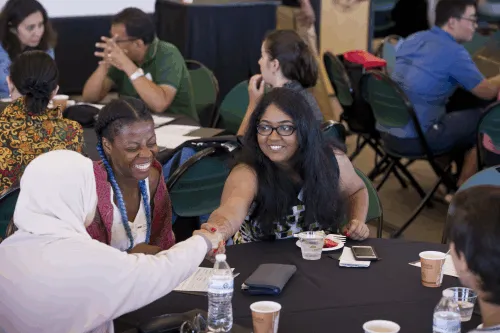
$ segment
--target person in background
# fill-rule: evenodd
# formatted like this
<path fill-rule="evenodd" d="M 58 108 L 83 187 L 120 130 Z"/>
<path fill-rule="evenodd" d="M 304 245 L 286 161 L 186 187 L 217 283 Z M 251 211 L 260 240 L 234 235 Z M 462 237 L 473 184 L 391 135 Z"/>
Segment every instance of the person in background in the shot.
<path fill-rule="evenodd" d="M 323 119 L 323 115 L 313 95 L 305 89 L 315 86 L 318 76 L 318 66 L 315 56 L 308 46 L 294 30 L 277 30 L 268 34 L 263 41 L 261 49 L 261 56 L 259 63 L 261 74 L 255 75 L 249 80 L 249 104 L 247 111 L 238 131 L 237 135 L 244 135 L 247 129 L 249 120 L 259 100 L 264 93 L 266 85 L 273 87 L 284 87 L 297 91 L 305 97 L 313 112 L 314 118 L 321 122 Z"/>
<path fill-rule="evenodd" d="M 97 148 L 102 160 L 94 163 L 94 168 L 98 201 L 98 211 L 93 222 L 87 228 L 88 233 L 94 238 L 122 251 L 156 254 L 173 246 L 175 242 L 172 226 L 171 202 L 166 187 L 160 163 L 155 159 L 158 149 L 152 116 L 145 103 L 138 99 L 129 97 L 112 101 L 100 111 L 95 127 L 98 140 Z"/>
<path fill-rule="evenodd" d="M 150 16 L 137 8 L 126 8 L 115 16 L 112 21 L 111 32 L 111 38 L 103 37 L 96 45 L 99 50 L 95 54 L 99 59 L 99 66 L 87 81 L 83 90 L 83 99 L 88 102 L 97 102 L 103 99 L 115 84 L 120 95 L 140 98 L 147 104 L 150 110 L 156 113 L 168 112 L 185 115 L 198 121 L 198 116 L 195 108 L 191 83 L 189 75 L 184 59 L 179 51 L 174 45 L 160 40 L 156 37 L 154 24 Z"/>
<path fill-rule="evenodd" d="M 416 114 L 431 150 L 436 154 L 453 153 L 461 170 L 457 183 L 458 187 L 477 171 L 476 147 L 475 149 L 477 125 L 481 114 L 479 108 L 446 113 L 446 105 L 450 97 L 459 86 L 486 100 L 494 99 L 499 91 L 499 86 L 492 81 L 485 79 L 474 63 L 469 53 L 461 44 L 472 39 L 477 26 L 476 7 L 476 0 L 440 0 L 436 7 L 435 26 L 428 30 L 417 33 L 407 38 L 397 50 L 395 66 L 391 76 L 405 92 L 415 109 Z M 377 124 L 385 144 L 394 151 L 407 155 L 419 155 L 423 153 L 421 145 L 412 121 L 405 128 L 387 128 Z"/>
<path fill-rule="evenodd" d="M 27 165 L 37 156 L 48 151 L 60 149 L 67 149 L 82 152 L 83 146 L 83 129 L 78 123 L 67 119 L 63 119 L 61 108 L 48 109 L 48 103 L 58 90 L 58 71 L 55 61 L 46 53 L 42 51 L 28 51 L 19 55 L 10 66 L 10 73 L 7 79 L 9 93 L 14 101 L 0 112 L 0 193 L 4 192 L 17 183 Z"/>
<path fill-rule="evenodd" d="M 500 205 L 500 187 L 488 185 L 470 187 L 460 192 L 454 197 L 448 210 L 447 223 L 447 234 L 450 245 L 450 252 L 460 281 L 463 286 L 473 289 L 477 294 L 483 323 L 481 327 L 469 333 L 487 332 L 492 333 L 500 333 L 500 249 L 498 245 L 500 241 Z"/>
<path fill-rule="evenodd" d="M 226 240 L 233 236 L 234 243 L 242 243 L 263 240 L 288 238 L 299 232 L 309 230 L 323 230 L 327 232 L 341 232 L 356 240 L 363 240 L 369 236 L 369 230 L 365 223 L 368 207 L 368 193 L 363 181 L 358 177 L 350 161 L 336 142 L 325 138 L 308 103 L 300 93 L 286 88 L 275 88 L 263 96 L 250 118 L 248 129 L 245 135 L 242 155 L 238 156 L 236 166 L 232 169 L 224 187 L 220 207 L 212 213 L 207 223 L 201 226 L 205 230 L 221 233 Z"/>
<path fill-rule="evenodd" d="M 497 2 L 499 1 L 483 0 L 478 0 L 478 10 L 479 14 L 491 17 L 500 18 L 500 3 Z"/>
<path fill-rule="evenodd" d="M 7 85 L 6 78 L 9 74 L 9 67 L 12 61 L 21 53 L 28 50 L 40 50 L 46 52 L 54 59 L 54 48 L 56 44 L 56 35 L 52 27 L 45 9 L 37 0 L 8 0 L 5 4 L 0 13 L 0 98 L 5 98 L 9 97 L 9 90 Z"/>
<path fill-rule="evenodd" d="M 75 152 L 61 150 L 43 154 L 30 163 L 21 181 L 21 189 L 14 215 L 14 220 L 18 230 L 0 244 L 0 323 L 0 331 L 7 333 L 31 332 L 44 333 L 56 333 L 113 332 L 113 319 L 142 307 L 169 293 L 194 272 L 212 248 L 212 244 L 218 240 L 211 232 L 199 231 L 191 238 L 155 255 L 128 254 L 94 240 L 88 234 L 84 228 L 93 220 L 97 205 L 96 184 L 91 160 Z"/>

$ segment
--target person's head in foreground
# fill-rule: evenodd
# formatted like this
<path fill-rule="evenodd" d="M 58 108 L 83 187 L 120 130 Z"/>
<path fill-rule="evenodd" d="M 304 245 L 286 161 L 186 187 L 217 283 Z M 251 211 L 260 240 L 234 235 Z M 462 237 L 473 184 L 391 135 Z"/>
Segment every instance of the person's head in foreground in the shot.
<path fill-rule="evenodd" d="M 315 86 L 318 76 L 318 66 L 314 55 L 309 47 L 295 31 L 291 30 L 275 30 L 268 34 L 263 41 L 261 48 L 261 56 L 259 63 L 263 81 L 268 84 L 274 87 L 280 87 L 290 81 L 296 81 L 300 83 L 303 88 L 309 88 Z"/>
<path fill-rule="evenodd" d="M 3 47 L 7 52 L 12 61 L 19 54 L 28 49 L 35 49 L 45 51 L 55 46 L 56 36 L 49 21 L 47 13 L 43 6 L 37 0 L 8 0 L 0 12 L 0 41 Z"/>
<path fill-rule="evenodd" d="M 42 51 L 29 51 L 19 55 L 12 63 L 10 67 L 10 74 L 7 79 L 10 94 L 13 100 L 18 98 L 24 96 L 24 103 L 27 111 L 33 114 L 39 114 L 45 111 L 50 100 L 56 95 L 59 88 L 58 83 L 58 79 L 59 73 L 55 61 L 46 53 Z"/>
<path fill-rule="evenodd" d="M 500 187 L 485 185 L 471 187 L 455 195 L 448 211 L 447 222 L 447 233 L 450 244 L 451 255 L 460 280 L 463 285 L 474 290 L 478 295 L 484 328 L 500 325 L 500 202 Z"/>
<path fill-rule="evenodd" d="M 116 38 L 115 42 L 122 48 L 130 59 L 135 62 L 140 62 L 143 60 L 149 46 L 154 40 L 156 36 L 154 23 L 150 15 L 137 8 L 130 7 L 123 10 L 114 16 L 112 20 L 111 32 L 111 36 Z"/>
<path fill-rule="evenodd" d="M 260 207 L 254 212 L 263 230 L 269 232 L 274 222 L 282 219 L 297 196 L 296 185 L 301 186 L 306 207 L 305 224 L 317 222 L 321 228 L 342 220 L 344 200 L 342 200 L 339 189 L 339 165 L 335 162 L 334 149 L 342 151 L 338 143 L 328 140 L 323 136 L 319 124 L 312 115 L 312 111 L 305 99 L 297 92 L 284 88 L 276 88 L 263 96 L 252 115 L 244 139 L 245 145 L 239 162 L 249 166 L 257 173 L 258 183 L 257 201 Z"/>
<path fill-rule="evenodd" d="M 435 14 L 436 12 L 435 25 L 439 27 L 450 34 L 457 42 L 462 43 L 472 40 L 477 27 L 477 23 L 476 0 L 440 0 L 437 4 Z"/>
<path fill-rule="evenodd" d="M 18 230 L 0 244 L 0 261 L 2 265 L 0 281 L 0 329 L 4 332 L 87 332 L 100 328 L 103 333 L 112 330 L 112 320 L 123 314 L 144 306 L 167 294 L 193 272 L 212 248 L 212 241 L 217 241 L 209 232 L 199 231 L 191 238 L 155 255 L 127 254 L 90 238 L 85 229 L 95 215 L 97 202 L 96 187 L 92 161 L 75 152 L 64 150 L 59 150 L 40 155 L 29 164 L 21 180 L 21 190 L 13 218 Z"/>

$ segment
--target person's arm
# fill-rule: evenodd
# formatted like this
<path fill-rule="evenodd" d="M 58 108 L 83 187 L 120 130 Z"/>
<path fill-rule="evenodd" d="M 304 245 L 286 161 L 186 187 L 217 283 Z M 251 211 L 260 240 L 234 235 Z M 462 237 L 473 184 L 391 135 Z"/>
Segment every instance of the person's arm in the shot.
<path fill-rule="evenodd" d="M 237 165 L 231 172 L 225 184 L 221 199 L 220 207 L 215 210 L 210 216 L 207 222 L 200 227 L 211 232 L 218 232 L 223 235 L 224 241 L 233 236 L 239 229 L 243 222 L 257 193 L 257 177 L 254 171 L 249 167 L 245 165 Z"/>
<path fill-rule="evenodd" d="M 367 238 L 369 235 L 369 231 L 365 223 L 368 211 L 369 200 L 368 199 L 368 192 L 362 179 L 357 175 L 351 162 L 345 154 L 340 152 L 335 152 L 340 172 L 340 188 L 342 195 L 348 199 L 348 223 L 345 230 L 352 239 L 361 240 Z"/>
<path fill-rule="evenodd" d="M 95 103 L 101 101 L 108 94 L 111 89 L 113 85 L 113 81 L 108 77 L 108 73 L 110 66 L 102 61 L 97 68 L 87 81 L 84 86 L 82 94 L 82 97 L 85 102 Z"/>
<path fill-rule="evenodd" d="M 245 115 L 239 128 L 236 136 L 244 136 L 248 128 L 248 124 L 253 112 L 256 107 L 259 100 L 264 93 L 265 89 L 265 82 L 264 82 L 261 74 L 253 75 L 249 82 L 248 88 L 249 98 L 249 104 L 246 111 Z"/>
<path fill-rule="evenodd" d="M 451 77 L 457 81 L 463 88 L 471 92 L 478 97 L 487 100 L 494 99 L 498 94 L 499 88 L 484 77 L 478 69 L 471 57 L 464 47 L 455 56 L 451 64 Z"/>

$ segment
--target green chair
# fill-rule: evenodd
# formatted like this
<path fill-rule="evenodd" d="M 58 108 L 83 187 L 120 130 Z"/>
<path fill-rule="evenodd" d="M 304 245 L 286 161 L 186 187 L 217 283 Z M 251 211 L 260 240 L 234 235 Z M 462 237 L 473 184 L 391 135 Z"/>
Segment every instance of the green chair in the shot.
<path fill-rule="evenodd" d="M 182 217 L 196 217 L 212 213 L 215 209 L 219 207 L 223 188 L 230 171 L 228 164 L 231 157 L 233 146 L 226 146 L 222 144 L 219 146 L 215 146 L 204 149 L 198 152 L 177 168 L 167 181 L 167 187 L 172 203 L 172 207 L 176 214 Z"/>
<path fill-rule="evenodd" d="M 226 130 L 225 134 L 229 134 L 236 135 L 246 113 L 249 104 L 248 85 L 248 81 L 243 81 L 238 84 L 226 95 L 221 104 L 219 110 L 219 120 L 217 124 L 217 128 L 222 128 Z"/>
<path fill-rule="evenodd" d="M 384 158 L 390 163 L 377 189 L 379 190 L 394 169 L 401 171 L 422 198 L 421 202 L 404 225 L 395 232 L 391 237 L 399 237 L 414 220 L 426 205 L 430 207 L 430 201 L 441 183 L 445 184 L 450 190 L 456 190 L 456 181 L 450 173 L 451 165 L 451 161 L 442 167 L 436 163 L 435 157 L 430 148 L 425 137 L 414 109 L 408 98 L 399 86 L 386 74 L 380 71 L 374 70 L 368 70 L 364 81 L 366 85 L 366 97 L 372 108 L 376 119 L 378 123 L 385 127 L 394 128 L 403 128 L 412 121 L 419 138 L 423 153 L 420 155 L 403 155 L 390 149 L 386 145 L 384 148 L 386 155 Z M 402 159 L 408 159 L 410 163 L 416 160 L 426 160 L 430 165 L 438 179 L 430 191 L 426 193 L 407 169 L 408 163 L 404 165 L 401 162 Z"/>
<path fill-rule="evenodd" d="M 355 150 L 350 156 L 350 160 L 354 160 L 368 144 L 375 152 L 375 166 L 368 176 L 373 181 L 386 167 L 386 165 L 379 163 L 379 158 L 383 160 L 384 154 L 383 150 L 380 145 L 380 135 L 375 128 L 375 122 L 371 108 L 362 98 L 355 99 L 355 90 L 347 73 L 346 69 L 340 60 L 330 52 L 325 52 L 323 58 L 324 63 L 327 74 L 338 99 L 343 109 L 341 120 L 347 123 L 350 131 L 358 135 Z M 403 187 L 407 186 L 395 169 L 395 175 Z"/>
<path fill-rule="evenodd" d="M 332 120 L 329 120 L 321 124 L 321 129 L 323 133 L 326 138 L 334 138 L 345 144 L 346 138 L 346 131 L 344 126 L 340 123 Z"/>
<path fill-rule="evenodd" d="M 376 189 L 373 184 L 367 176 L 359 170 L 355 168 L 356 173 L 364 182 L 368 192 L 369 200 L 368 214 L 367 215 L 366 223 L 376 223 L 377 227 L 377 238 L 382 238 L 383 224 L 383 212 L 381 203 Z"/>
<path fill-rule="evenodd" d="M 19 187 L 13 187 L 10 189 L 0 197 L 0 237 L 6 238 L 6 234 L 8 226 L 11 221 L 13 217 L 16 204 L 20 191 Z"/>
<path fill-rule="evenodd" d="M 371 5 L 374 17 L 374 30 L 377 35 L 383 35 L 383 33 L 388 31 L 391 28 L 395 26 L 395 22 L 392 19 L 391 13 L 394 8 L 396 4 L 397 0 L 374 0 Z"/>
<path fill-rule="evenodd" d="M 216 116 L 216 104 L 219 91 L 218 86 L 218 82 L 213 72 L 201 63 L 193 60 L 187 60 L 186 64 L 188 68 L 191 80 L 193 91 L 195 106 L 197 111 L 201 126 L 206 127 L 213 127 Z"/>
<path fill-rule="evenodd" d="M 484 160 L 484 154 L 483 137 L 486 133 L 491 140 L 493 144 L 496 148 L 500 148 L 500 102 L 495 102 L 486 108 L 486 110 L 484 111 L 478 124 L 477 137 L 477 161 L 478 169 L 481 170 L 486 164 Z"/>

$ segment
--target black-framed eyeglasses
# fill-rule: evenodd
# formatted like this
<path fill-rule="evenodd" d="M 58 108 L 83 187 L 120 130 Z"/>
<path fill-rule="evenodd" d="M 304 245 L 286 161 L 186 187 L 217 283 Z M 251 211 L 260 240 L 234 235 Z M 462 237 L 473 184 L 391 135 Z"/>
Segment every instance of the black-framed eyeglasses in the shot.
<path fill-rule="evenodd" d="M 267 136 L 271 135 L 273 131 L 276 131 L 279 135 L 284 136 L 288 136 L 292 135 L 295 131 L 296 127 L 292 125 L 286 125 L 286 124 L 275 127 L 272 126 L 267 124 L 261 124 L 257 125 L 257 131 L 260 135 Z"/>
<path fill-rule="evenodd" d="M 478 23 L 478 19 L 476 18 L 463 17 L 459 17 L 459 19 L 463 19 L 473 23 L 473 24 L 477 24 Z"/>
<path fill-rule="evenodd" d="M 126 38 L 128 39 L 116 40 L 115 39 L 115 43 L 117 43 L 117 44 L 131 41 L 135 41 L 139 39 L 137 38 Z"/>

